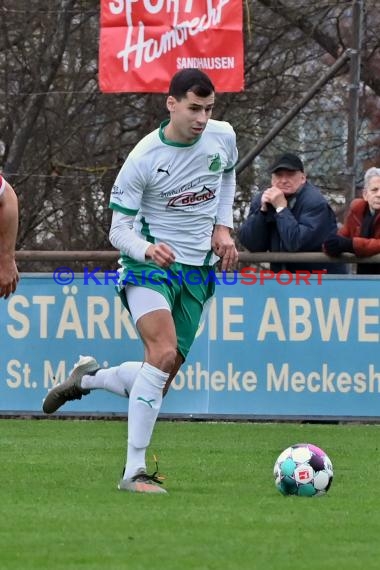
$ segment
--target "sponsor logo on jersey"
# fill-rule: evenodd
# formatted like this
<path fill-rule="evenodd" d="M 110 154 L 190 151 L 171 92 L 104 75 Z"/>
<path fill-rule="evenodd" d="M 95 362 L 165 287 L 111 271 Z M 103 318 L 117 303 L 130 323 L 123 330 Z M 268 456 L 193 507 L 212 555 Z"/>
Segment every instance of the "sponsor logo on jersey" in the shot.
<path fill-rule="evenodd" d="M 111 192 L 112 196 L 121 195 L 123 194 L 123 189 L 117 186 L 118 185 L 113 185 Z"/>
<path fill-rule="evenodd" d="M 217 154 L 209 155 L 207 157 L 208 167 L 210 171 L 214 172 L 218 172 L 221 168 L 221 159 L 219 153 L 215 153 Z"/>
<path fill-rule="evenodd" d="M 164 173 L 168 175 L 169 177 L 170 175 L 170 171 L 169 173 L 170 164 L 167 168 L 167 169 L 159 167 L 157 170 L 157 173 Z"/>
<path fill-rule="evenodd" d="M 205 186 L 204 185 L 201 191 L 195 192 L 187 192 L 175 197 L 171 198 L 168 203 L 166 207 L 187 207 L 206 202 L 213 200 L 215 197 L 215 190 L 210 189 Z"/>

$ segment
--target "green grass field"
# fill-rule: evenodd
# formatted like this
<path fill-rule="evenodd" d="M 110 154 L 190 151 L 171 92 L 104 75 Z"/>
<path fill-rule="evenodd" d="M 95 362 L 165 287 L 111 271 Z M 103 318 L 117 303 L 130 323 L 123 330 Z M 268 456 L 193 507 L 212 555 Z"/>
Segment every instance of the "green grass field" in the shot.
<path fill-rule="evenodd" d="M 126 423 L 122 421 L 48 421 L 0 419 L 1 490 L 0 570 L 48 569 L 61 570 L 227 570 L 250 569 L 277 570 L 379 569 L 380 563 L 379 441 L 380 426 L 338 425 L 158 422 L 150 450 L 159 456 L 160 472 L 166 475 L 165 485 L 169 495 L 152 496 L 121 493 L 116 487 L 123 466 L 126 441 Z M 334 465 L 334 481 L 328 495 L 322 498 L 282 497 L 275 488 L 272 475 L 273 464 L 279 453 L 288 445 L 304 441 L 315 443 L 328 453 Z"/>

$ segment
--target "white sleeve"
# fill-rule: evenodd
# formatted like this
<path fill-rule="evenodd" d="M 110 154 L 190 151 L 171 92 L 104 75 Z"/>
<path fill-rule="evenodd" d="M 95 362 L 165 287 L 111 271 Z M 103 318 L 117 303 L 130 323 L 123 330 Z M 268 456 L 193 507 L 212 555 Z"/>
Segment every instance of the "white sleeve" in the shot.
<path fill-rule="evenodd" d="M 145 254 L 151 243 L 137 236 L 133 229 L 133 224 L 135 216 L 127 215 L 121 212 L 114 210 L 113 213 L 111 226 L 109 234 L 109 238 L 112 245 L 123 253 L 136 260 L 142 262 L 146 261 Z"/>
<path fill-rule="evenodd" d="M 6 184 L 5 180 L 0 174 L 0 197 L 4 192 Z"/>
<path fill-rule="evenodd" d="M 236 187 L 236 174 L 234 169 L 233 171 L 223 172 L 218 207 L 216 217 L 216 224 L 225 226 L 233 229 L 233 205 Z"/>

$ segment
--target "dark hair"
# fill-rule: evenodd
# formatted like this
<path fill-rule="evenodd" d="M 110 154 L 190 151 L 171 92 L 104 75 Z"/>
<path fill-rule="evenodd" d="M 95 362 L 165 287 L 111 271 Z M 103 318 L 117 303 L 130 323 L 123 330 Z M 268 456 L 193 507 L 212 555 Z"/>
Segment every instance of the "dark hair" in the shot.
<path fill-rule="evenodd" d="M 180 100 L 186 96 L 187 92 L 191 91 L 196 95 L 200 97 L 206 97 L 215 92 L 214 86 L 209 77 L 202 71 L 198 69 L 187 68 L 176 73 L 172 78 L 169 88 L 169 96 L 172 96 L 178 100 Z"/>

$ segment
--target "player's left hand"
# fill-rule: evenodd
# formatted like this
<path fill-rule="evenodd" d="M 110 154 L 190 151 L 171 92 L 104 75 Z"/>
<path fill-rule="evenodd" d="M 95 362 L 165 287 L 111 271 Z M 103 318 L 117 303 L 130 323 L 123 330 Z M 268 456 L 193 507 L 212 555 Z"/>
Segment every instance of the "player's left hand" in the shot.
<path fill-rule="evenodd" d="M 212 238 L 212 249 L 221 259 L 221 271 L 230 271 L 235 267 L 238 261 L 238 253 L 234 241 L 231 237 L 229 228 L 225 226 L 215 226 Z"/>

